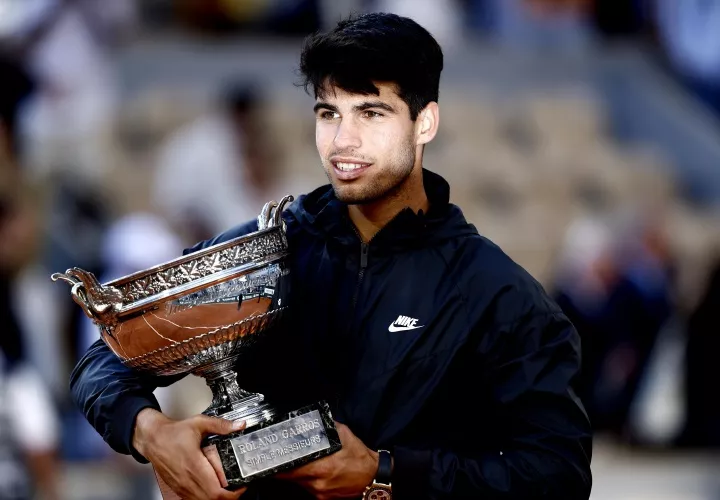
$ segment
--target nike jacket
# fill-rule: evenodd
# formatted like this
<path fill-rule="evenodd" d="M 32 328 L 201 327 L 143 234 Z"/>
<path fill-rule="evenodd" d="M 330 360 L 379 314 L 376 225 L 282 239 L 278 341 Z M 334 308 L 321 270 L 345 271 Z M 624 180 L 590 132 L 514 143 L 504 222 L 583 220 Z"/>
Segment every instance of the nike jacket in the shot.
<path fill-rule="evenodd" d="M 327 185 L 299 198 L 284 212 L 291 255 L 291 324 L 236 365 L 242 388 L 266 394 L 267 400 L 299 405 L 323 399 L 329 402 L 335 419 L 345 424 L 371 449 L 390 449 L 394 455 L 393 494 L 401 500 L 476 498 L 485 500 L 588 499 L 591 491 L 591 426 L 574 389 L 581 366 L 579 333 L 536 281 L 466 221 L 460 209 L 449 202 L 449 185 L 438 175 L 424 169 L 424 185 L 431 205 L 427 213 L 403 210 L 367 244 L 360 241 L 345 208 Z M 113 449 L 146 462 L 132 447 L 133 419 L 143 407 L 160 408 L 151 391 L 178 378 L 147 376 L 130 370 L 99 340 L 88 351 L 71 373 L 71 393 L 85 416 Z M 243 497 L 255 500 L 311 498 L 295 484 L 270 479 L 258 481 Z M 192 248 L 188 252 L 257 230 L 256 222 L 249 222 Z"/>

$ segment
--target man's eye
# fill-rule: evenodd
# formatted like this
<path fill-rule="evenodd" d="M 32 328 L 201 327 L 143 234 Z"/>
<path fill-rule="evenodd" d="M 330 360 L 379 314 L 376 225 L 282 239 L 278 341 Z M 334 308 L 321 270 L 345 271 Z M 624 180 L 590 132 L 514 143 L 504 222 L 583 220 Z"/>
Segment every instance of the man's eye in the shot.
<path fill-rule="evenodd" d="M 384 116 L 380 113 L 375 111 L 370 110 L 366 110 L 363 115 L 367 118 L 375 118 Z"/>
<path fill-rule="evenodd" d="M 324 111 L 319 114 L 321 119 L 326 120 L 330 120 L 339 117 L 338 113 L 330 111 Z"/>

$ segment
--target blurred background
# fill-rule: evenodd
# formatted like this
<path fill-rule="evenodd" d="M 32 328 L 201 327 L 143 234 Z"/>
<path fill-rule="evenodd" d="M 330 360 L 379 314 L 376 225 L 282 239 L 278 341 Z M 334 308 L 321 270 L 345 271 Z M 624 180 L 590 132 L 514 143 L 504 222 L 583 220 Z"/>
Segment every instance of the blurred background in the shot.
<path fill-rule="evenodd" d="M 50 283 L 49 274 L 75 265 L 93 271 L 104 281 L 174 258 L 188 245 L 256 216 L 265 201 L 308 191 L 326 182 L 314 145 L 313 99 L 294 85 L 302 37 L 328 27 L 350 12 L 391 11 L 415 18 L 437 37 L 447 54 L 440 99 L 442 122 L 439 135 L 427 150 L 425 165 L 450 180 L 453 197 L 471 222 L 540 280 L 574 321 L 583 338 L 584 364 L 581 393 L 596 430 L 593 500 L 720 500 L 720 411 L 713 398 L 719 378 L 720 316 L 720 0 L 0 0 L 0 499 L 158 499 L 151 468 L 111 452 L 68 399 L 68 374 L 97 333 L 71 299 L 66 286 Z M 211 398 L 201 379 L 192 376 L 158 394 L 165 411 L 180 418 L 203 410 Z"/>

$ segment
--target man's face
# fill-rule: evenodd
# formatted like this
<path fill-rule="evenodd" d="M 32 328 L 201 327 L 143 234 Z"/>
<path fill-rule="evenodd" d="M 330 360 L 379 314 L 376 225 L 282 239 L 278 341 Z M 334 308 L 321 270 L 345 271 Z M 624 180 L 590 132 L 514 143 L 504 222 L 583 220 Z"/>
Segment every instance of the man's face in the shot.
<path fill-rule="evenodd" d="M 381 93 L 377 96 L 373 95 L 352 94 L 336 88 L 331 89 L 316 102 L 316 143 L 324 168 L 338 199 L 349 204 L 362 204 L 376 201 L 393 192 L 407 179 L 413 169 L 416 157 L 415 124 L 411 119 L 408 106 L 396 93 L 393 86 L 388 84 L 376 84 Z"/>

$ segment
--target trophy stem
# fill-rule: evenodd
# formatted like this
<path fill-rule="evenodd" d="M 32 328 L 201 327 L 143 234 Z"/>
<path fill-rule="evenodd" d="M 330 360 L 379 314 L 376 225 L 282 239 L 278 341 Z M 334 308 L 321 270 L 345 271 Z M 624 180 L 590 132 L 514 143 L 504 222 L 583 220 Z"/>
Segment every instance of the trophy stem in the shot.
<path fill-rule="evenodd" d="M 204 377 L 212 392 L 213 398 L 211 404 L 203 413 L 210 416 L 219 417 L 231 420 L 244 419 L 249 427 L 272 417 L 275 412 L 264 403 L 264 395 L 247 391 L 240 388 L 237 379 L 237 374 L 232 368 L 236 356 L 225 359 L 221 362 L 208 365 L 195 372 L 198 376 Z"/>
<path fill-rule="evenodd" d="M 212 403 L 204 413 L 215 416 L 232 411 L 234 405 L 238 402 L 252 396 L 252 394 L 240 388 L 237 381 L 237 374 L 231 370 L 224 370 L 217 373 L 215 377 L 205 379 L 212 392 L 213 396 Z"/>

